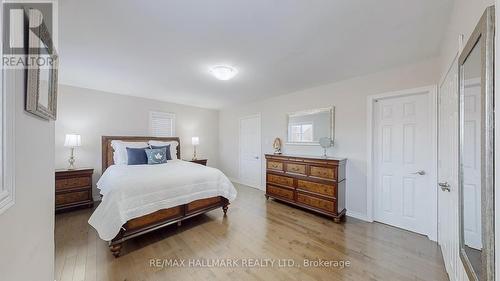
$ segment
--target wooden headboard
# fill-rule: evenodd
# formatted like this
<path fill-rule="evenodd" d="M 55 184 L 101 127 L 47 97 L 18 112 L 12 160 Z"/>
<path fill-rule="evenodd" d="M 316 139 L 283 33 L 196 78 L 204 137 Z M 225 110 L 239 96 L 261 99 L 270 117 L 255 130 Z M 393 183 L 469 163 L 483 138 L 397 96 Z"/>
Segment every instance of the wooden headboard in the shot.
<path fill-rule="evenodd" d="M 136 136 L 102 136 L 102 174 L 110 166 L 114 164 L 113 153 L 114 151 L 111 145 L 111 141 L 118 140 L 128 142 L 148 142 L 149 140 L 164 141 L 178 141 L 177 152 L 177 158 L 181 160 L 180 145 L 180 141 L 179 137 L 158 137 Z"/>

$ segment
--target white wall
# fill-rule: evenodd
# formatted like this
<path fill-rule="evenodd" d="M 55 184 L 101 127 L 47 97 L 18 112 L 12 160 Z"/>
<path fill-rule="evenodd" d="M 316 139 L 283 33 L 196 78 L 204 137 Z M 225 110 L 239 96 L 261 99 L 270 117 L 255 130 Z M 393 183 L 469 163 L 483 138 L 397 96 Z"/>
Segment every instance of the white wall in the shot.
<path fill-rule="evenodd" d="M 55 128 L 55 168 L 66 168 L 68 164 L 69 149 L 63 146 L 66 133 L 76 133 L 82 136 L 82 146 L 76 150 L 76 167 L 91 167 L 95 169 L 94 180 L 94 198 L 98 198 L 98 193 L 95 188 L 95 184 L 101 173 L 101 136 L 105 135 L 112 136 L 149 136 L 149 111 L 171 112 L 176 114 L 176 134 L 181 140 L 181 157 L 191 159 L 193 151 L 191 143 L 191 136 L 200 136 L 200 144 L 197 149 L 198 159 L 207 158 L 209 166 L 217 166 L 218 158 L 218 111 L 122 95 L 113 94 L 99 91 L 62 85 L 60 84 L 58 102 L 58 117 Z"/>
<path fill-rule="evenodd" d="M 16 95 L 15 118 L 15 204 L 4 213 L 0 215 L 0 280 L 18 281 L 33 280 L 54 280 L 54 122 L 42 120 L 24 111 L 24 103 L 25 79 L 24 71 L 16 73 L 15 92 L 8 83 L 7 92 Z"/>
<path fill-rule="evenodd" d="M 287 132 L 286 113 L 294 111 L 326 107 L 332 105 L 336 107 L 335 140 L 335 147 L 329 150 L 329 155 L 348 158 L 347 165 L 347 209 L 350 214 L 362 218 L 366 216 L 366 167 L 367 163 L 366 138 L 367 125 L 366 120 L 367 96 L 392 91 L 436 84 L 439 77 L 438 60 L 428 60 L 420 63 L 318 87 L 245 105 L 230 107 L 221 110 L 219 118 L 220 125 L 219 166 L 230 178 L 238 179 L 238 119 L 244 116 L 260 113 L 262 117 L 262 137 L 263 153 L 272 153 L 272 142 L 276 136 L 285 141 Z M 318 146 L 289 146 L 285 145 L 283 153 L 322 155 L 322 149 Z M 265 159 L 263 159 L 262 183 L 265 183 Z"/>
<path fill-rule="evenodd" d="M 444 77 L 449 67 L 458 51 L 459 46 L 459 35 L 464 35 L 464 45 L 477 24 L 485 9 L 489 6 L 494 5 L 495 0 L 455 0 L 446 33 L 441 44 L 441 54 L 440 73 L 440 77 Z"/>

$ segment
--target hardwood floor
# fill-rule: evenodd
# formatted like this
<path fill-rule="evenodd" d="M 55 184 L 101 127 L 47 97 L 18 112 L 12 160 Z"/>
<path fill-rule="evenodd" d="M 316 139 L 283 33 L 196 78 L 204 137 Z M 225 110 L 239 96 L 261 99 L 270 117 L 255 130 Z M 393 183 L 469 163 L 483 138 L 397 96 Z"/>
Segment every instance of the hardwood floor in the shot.
<path fill-rule="evenodd" d="M 420 280 L 431 281 L 448 280 L 438 244 L 429 241 L 426 237 L 377 223 L 367 223 L 348 217 L 344 224 L 336 224 L 330 219 L 271 200 L 266 201 L 263 192 L 236 184 L 238 199 L 230 205 L 228 216 L 224 219 L 221 208 L 184 222 L 180 228 L 174 225 L 139 238 L 125 242 L 121 258 L 115 259 L 108 249 L 107 243 L 99 239 L 96 232 L 87 222 L 92 210 L 88 209 L 56 215 L 55 241 L 56 245 L 55 277 L 57 281 L 74 280 L 125 280 L 129 281 L 162 280 L 372 280 Z M 187 267 L 189 260 L 231 259 L 239 263 L 237 267 Z M 350 267 L 304 267 L 305 260 L 326 260 L 349 261 Z M 244 261 L 248 263 L 254 259 L 275 259 L 274 267 L 241 267 Z M 185 261 L 185 267 L 166 266 L 154 267 L 149 264 L 156 259 Z M 295 262 L 294 267 L 283 267 L 289 259 Z"/>

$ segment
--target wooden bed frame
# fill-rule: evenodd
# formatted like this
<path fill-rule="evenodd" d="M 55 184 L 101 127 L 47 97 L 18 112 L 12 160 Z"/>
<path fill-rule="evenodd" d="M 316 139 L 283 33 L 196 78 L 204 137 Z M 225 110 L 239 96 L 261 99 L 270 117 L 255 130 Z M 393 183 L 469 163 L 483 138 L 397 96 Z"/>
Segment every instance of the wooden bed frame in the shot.
<path fill-rule="evenodd" d="M 164 227 L 176 223 L 181 226 L 182 220 L 196 216 L 221 207 L 225 217 L 228 209 L 229 201 L 225 198 L 221 196 L 217 196 L 194 201 L 189 203 L 165 209 L 160 210 L 150 214 L 130 220 L 124 224 L 116 237 L 109 242 L 109 247 L 112 253 L 115 257 L 119 258 L 123 242 L 127 240 Z M 114 164 L 113 157 L 114 150 L 111 146 L 111 141 L 118 140 L 129 142 L 146 142 L 150 140 L 165 141 L 178 141 L 177 152 L 177 157 L 181 160 L 180 147 L 180 139 L 177 137 L 154 137 L 132 136 L 102 136 L 102 174 L 110 166 Z"/>

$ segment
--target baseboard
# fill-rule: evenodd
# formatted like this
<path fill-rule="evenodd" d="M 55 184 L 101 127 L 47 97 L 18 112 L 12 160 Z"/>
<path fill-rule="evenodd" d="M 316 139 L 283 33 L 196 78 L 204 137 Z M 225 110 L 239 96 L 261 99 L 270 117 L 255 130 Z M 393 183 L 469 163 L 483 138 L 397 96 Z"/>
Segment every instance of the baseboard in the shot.
<path fill-rule="evenodd" d="M 262 191 L 262 189 L 258 187 L 251 186 L 241 182 L 239 179 L 233 178 L 228 178 L 230 181 L 238 184 L 243 185 L 247 187 L 248 187 Z"/>
<path fill-rule="evenodd" d="M 366 214 L 356 212 L 348 210 L 346 215 L 350 217 L 354 218 L 368 222 L 374 222 L 368 218 Z"/>
<path fill-rule="evenodd" d="M 237 184 L 242 184 L 243 185 L 239 180 L 239 179 L 228 177 L 228 179 L 232 182 L 239 183 Z"/>

